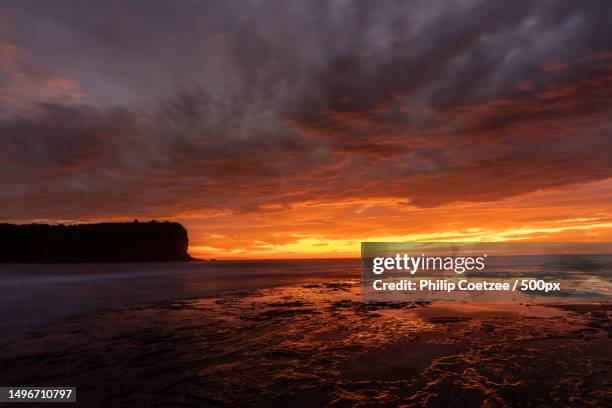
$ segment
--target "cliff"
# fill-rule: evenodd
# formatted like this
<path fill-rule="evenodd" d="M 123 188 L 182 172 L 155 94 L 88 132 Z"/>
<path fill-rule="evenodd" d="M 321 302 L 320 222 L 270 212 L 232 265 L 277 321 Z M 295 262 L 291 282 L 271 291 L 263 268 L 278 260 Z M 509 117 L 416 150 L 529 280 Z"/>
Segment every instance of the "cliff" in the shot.
<path fill-rule="evenodd" d="M 138 261 L 182 261 L 191 259 L 188 253 L 188 238 L 186 229 L 179 223 L 154 221 L 143 223 L 135 221 L 130 223 L 112 223 L 65 225 L 27 224 L 26 225 L 0 224 L 0 262 L 25 262 L 29 263 L 68 262 L 115 262 Z"/>

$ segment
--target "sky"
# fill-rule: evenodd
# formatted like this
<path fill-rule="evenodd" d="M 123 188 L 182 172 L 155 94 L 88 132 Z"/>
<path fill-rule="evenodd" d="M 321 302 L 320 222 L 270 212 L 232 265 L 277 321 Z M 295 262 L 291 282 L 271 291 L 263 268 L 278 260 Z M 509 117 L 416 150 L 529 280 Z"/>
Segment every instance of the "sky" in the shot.
<path fill-rule="evenodd" d="M 209 258 L 355 257 L 362 241 L 394 241 L 469 240 L 612 241 L 612 12 L 608 1 L 281 1 L 63 1 L 0 0 L 0 222 L 78 223 L 117 220 L 176 220 L 188 227 L 192 255 Z"/>

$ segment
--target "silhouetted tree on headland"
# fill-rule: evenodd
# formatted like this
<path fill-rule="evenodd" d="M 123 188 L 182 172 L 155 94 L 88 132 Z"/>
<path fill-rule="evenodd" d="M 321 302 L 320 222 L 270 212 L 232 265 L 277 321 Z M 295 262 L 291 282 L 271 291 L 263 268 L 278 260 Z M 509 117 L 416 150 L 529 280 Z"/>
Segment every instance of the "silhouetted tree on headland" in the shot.
<path fill-rule="evenodd" d="M 0 224 L 0 262 L 112 262 L 135 261 L 182 261 L 191 259 L 188 253 L 188 237 L 186 229 L 180 224 L 175 222 L 135 222 L 128 223 L 110 223 L 67 225 L 28 224 L 24 225 Z"/>

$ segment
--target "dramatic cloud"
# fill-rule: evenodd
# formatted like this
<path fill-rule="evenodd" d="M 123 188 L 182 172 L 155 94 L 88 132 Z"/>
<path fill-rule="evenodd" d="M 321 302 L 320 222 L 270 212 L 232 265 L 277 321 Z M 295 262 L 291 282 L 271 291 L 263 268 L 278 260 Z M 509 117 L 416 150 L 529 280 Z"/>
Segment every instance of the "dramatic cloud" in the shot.
<path fill-rule="evenodd" d="M 4 220 L 85 220 L 134 217 L 225 216 L 252 220 L 259 215 L 339 202 L 395 202 L 418 211 L 459 202 L 493 202 L 545 190 L 569 188 L 612 178 L 611 108 L 612 85 L 612 18 L 606 1 L 443 2 L 291 1 L 215 2 L 111 1 L 92 4 L 76 1 L 21 1 L 4 1 L 0 7 L 0 187 L 0 213 Z"/>

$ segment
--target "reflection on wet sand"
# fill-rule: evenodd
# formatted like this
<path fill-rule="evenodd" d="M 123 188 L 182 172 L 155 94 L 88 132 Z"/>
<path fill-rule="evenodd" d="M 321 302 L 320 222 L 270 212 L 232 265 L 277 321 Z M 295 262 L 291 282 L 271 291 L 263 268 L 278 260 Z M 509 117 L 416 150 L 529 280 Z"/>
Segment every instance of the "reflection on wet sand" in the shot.
<path fill-rule="evenodd" d="M 26 335 L 3 346 L 0 352 L 0 383 L 15 385 L 77 385 L 81 405 L 144 406 L 367 406 L 371 405 L 438 406 L 539 406 L 580 405 L 609 406 L 612 351 L 610 347 L 611 305 L 592 304 L 548 306 L 504 303 L 440 304 L 412 303 L 360 303 L 358 281 L 350 280 L 244 292 L 193 301 L 160 302 L 109 310 L 65 320 L 44 331 Z"/>

